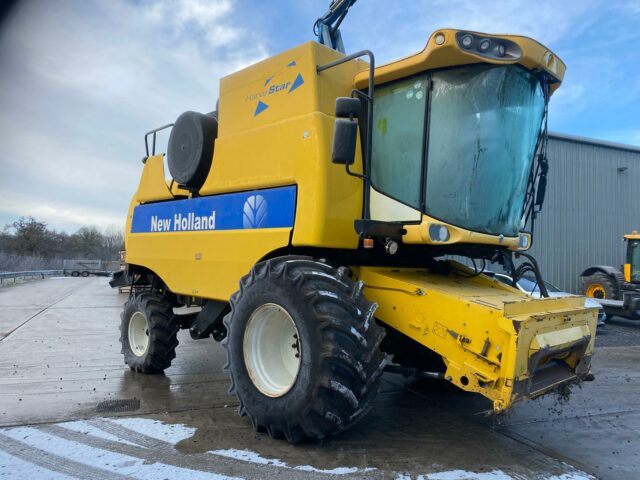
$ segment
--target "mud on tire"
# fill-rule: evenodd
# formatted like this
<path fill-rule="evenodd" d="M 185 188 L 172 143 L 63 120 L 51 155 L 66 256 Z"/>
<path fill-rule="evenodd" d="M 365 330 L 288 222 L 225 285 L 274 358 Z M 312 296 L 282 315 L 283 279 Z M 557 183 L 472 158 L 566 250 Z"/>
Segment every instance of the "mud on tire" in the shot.
<path fill-rule="evenodd" d="M 121 315 L 120 334 L 120 340 L 125 362 L 132 370 L 148 374 L 161 373 L 170 366 L 176 355 L 175 350 L 178 344 L 177 334 L 179 327 L 173 320 L 173 312 L 172 305 L 160 295 L 149 292 L 143 292 L 130 297 L 125 304 Z M 134 327 L 143 325 L 146 319 L 146 333 L 147 339 L 146 348 L 142 348 L 141 341 L 136 345 L 133 339 L 135 329 L 130 328 L 133 319 Z M 142 335 L 138 333 L 138 337 Z"/>
<path fill-rule="evenodd" d="M 278 438 L 284 437 L 291 442 L 297 442 L 306 436 L 318 439 L 341 432 L 356 422 L 368 412 L 380 386 L 380 377 L 387 358 L 378 347 L 384 336 L 384 330 L 376 324 L 373 315 L 377 305 L 367 301 L 362 292 L 363 282 L 355 282 L 349 277 L 347 267 L 335 268 L 310 258 L 289 256 L 276 258 L 256 264 L 250 273 L 241 279 L 239 290 L 230 299 L 231 312 L 223 319 L 228 335 L 222 343 L 227 352 L 225 370 L 232 380 L 229 393 L 239 398 L 239 414 L 249 416 L 255 430 L 268 432 L 271 437 Z M 252 314 L 265 305 L 277 305 L 287 312 L 298 333 L 300 362 L 290 390 L 279 396 L 268 396 L 261 392 L 249 375 L 244 355 L 245 333 Z"/>

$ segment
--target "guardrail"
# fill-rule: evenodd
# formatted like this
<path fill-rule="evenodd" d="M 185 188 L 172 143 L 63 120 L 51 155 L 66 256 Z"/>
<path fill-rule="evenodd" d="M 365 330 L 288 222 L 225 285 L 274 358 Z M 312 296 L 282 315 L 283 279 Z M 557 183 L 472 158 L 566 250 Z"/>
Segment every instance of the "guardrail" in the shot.
<path fill-rule="evenodd" d="M 0 285 L 4 283 L 4 281 L 12 279 L 14 283 L 21 278 L 44 278 L 48 276 L 60 276 L 64 274 L 64 270 L 36 270 L 32 271 L 10 272 L 0 272 Z"/>

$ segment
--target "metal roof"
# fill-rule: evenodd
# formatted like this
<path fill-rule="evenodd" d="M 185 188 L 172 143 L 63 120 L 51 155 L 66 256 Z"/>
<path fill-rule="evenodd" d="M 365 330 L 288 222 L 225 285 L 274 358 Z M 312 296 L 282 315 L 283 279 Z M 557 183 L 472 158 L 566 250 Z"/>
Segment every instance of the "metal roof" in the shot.
<path fill-rule="evenodd" d="M 549 137 L 561 140 L 569 141 L 588 144 L 607 148 L 611 148 L 639 153 L 640 153 L 640 146 L 630 145 L 584 137 L 556 132 L 549 132 Z"/>

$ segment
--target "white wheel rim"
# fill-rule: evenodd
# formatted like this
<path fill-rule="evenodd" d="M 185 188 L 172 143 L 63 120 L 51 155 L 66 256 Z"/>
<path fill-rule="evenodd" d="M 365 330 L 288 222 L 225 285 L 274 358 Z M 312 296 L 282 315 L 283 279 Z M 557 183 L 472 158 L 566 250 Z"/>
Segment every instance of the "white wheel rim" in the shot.
<path fill-rule="evenodd" d="M 149 343 L 149 335 L 147 318 L 142 312 L 136 311 L 131 317 L 128 328 L 128 338 L 131 351 L 137 356 L 142 356 L 146 353 Z"/>
<path fill-rule="evenodd" d="M 269 302 L 257 308 L 250 317 L 246 327 L 243 342 L 243 352 L 245 365 L 252 382 L 260 392 L 269 397 L 280 397 L 287 393 L 294 385 L 300 368 L 301 360 L 301 354 L 298 336 L 298 331 L 293 320 L 287 311 L 283 307 Z"/>

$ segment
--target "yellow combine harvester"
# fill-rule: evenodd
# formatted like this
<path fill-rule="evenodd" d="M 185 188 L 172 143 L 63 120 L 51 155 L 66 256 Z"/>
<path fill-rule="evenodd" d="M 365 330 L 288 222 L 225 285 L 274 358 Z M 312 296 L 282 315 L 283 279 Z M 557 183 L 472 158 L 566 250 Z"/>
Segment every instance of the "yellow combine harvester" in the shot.
<path fill-rule="evenodd" d="M 173 181 L 166 183 L 162 155 L 155 153 L 155 129 L 138 188 L 132 200 L 126 226 L 126 273 L 111 284 L 130 283 L 133 291 L 122 315 L 121 340 L 126 363 L 139 372 L 164 371 L 174 359 L 178 328 L 189 328 L 194 338 L 215 337 L 227 350 L 231 390 L 255 428 L 296 441 L 306 436 L 318 438 L 347 429 L 370 409 L 388 358 L 395 361 L 390 370 L 442 378 L 467 391 L 479 393 L 492 401 L 494 412 L 502 412 L 516 402 L 552 391 L 589 376 L 596 328 L 596 310 L 585 308 L 582 297 L 534 299 L 481 273 L 480 264 L 499 263 L 516 279 L 525 271 L 532 272 L 545 290 L 535 260 L 524 253 L 533 241 L 523 229 L 528 217 L 541 206 L 546 178 L 546 116 L 548 99 L 561 83 L 566 66 L 544 46 L 526 37 L 443 29 L 432 34 L 422 52 L 376 68 L 369 50 L 345 56 L 337 27 L 354 1 L 338 0 L 315 25 L 320 41 L 306 43 L 221 79 L 218 111 L 205 115 L 186 111 L 172 126 L 167 159 Z M 200 313 L 176 315 L 173 307 L 202 306 Z M 468 258 L 473 268 L 446 259 L 451 255 Z M 526 259 L 517 268 L 513 255 Z"/>

